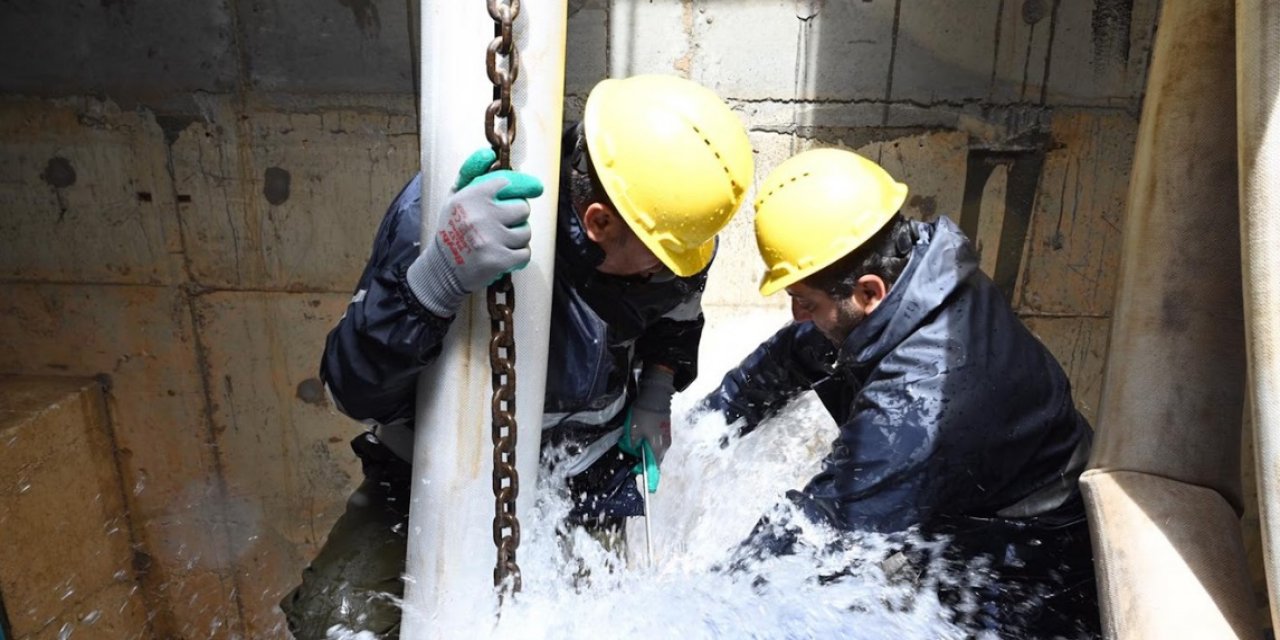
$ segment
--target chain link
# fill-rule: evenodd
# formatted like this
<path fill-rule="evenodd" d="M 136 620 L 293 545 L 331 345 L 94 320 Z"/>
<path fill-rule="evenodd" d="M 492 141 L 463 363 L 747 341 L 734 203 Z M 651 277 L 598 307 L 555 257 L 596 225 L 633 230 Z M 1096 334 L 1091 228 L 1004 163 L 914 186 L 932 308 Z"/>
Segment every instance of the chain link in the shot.
<path fill-rule="evenodd" d="M 487 298 L 492 333 L 489 348 L 493 390 L 492 403 L 492 437 L 494 449 L 493 490 L 495 498 L 495 516 L 493 522 L 493 537 L 497 550 L 497 560 L 494 572 L 494 585 L 501 587 L 509 580 L 511 591 L 518 592 L 521 588 L 521 574 L 515 558 L 520 539 L 520 525 L 516 515 L 516 501 L 519 491 L 519 476 L 516 467 L 517 424 L 515 414 L 516 373 L 513 315 L 515 296 L 511 276 L 507 274 L 488 287 Z M 512 89 L 519 71 L 518 56 L 513 37 L 513 24 L 520 9 L 520 0 L 488 0 L 488 10 L 495 23 L 495 36 L 487 48 L 486 65 L 488 76 L 494 86 L 493 99 L 485 112 L 485 134 L 497 155 L 494 168 L 509 169 L 511 165 L 511 146 L 516 137 L 517 125 L 516 111 L 512 106 Z M 498 119 L 506 120 L 500 129 Z"/>

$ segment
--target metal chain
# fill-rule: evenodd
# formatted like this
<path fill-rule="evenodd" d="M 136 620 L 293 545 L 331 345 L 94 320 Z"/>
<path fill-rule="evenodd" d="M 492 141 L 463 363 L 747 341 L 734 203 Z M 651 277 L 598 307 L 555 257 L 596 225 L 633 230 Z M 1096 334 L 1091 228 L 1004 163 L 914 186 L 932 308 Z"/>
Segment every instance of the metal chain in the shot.
<path fill-rule="evenodd" d="M 520 527 L 516 512 L 516 500 L 519 490 L 519 479 L 516 464 L 517 424 L 515 414 L 516 373 L 513 317 L 515 294 L 510 274 L 506 274 L 487 288 L 487 298 L 492 330 L 489 351 L 492 374 L 492 437 L 494 448 L 493 490 L 495 498 L 495 516 L 493 522 L 493 537 L 497 550 L 497 560 L 494 572 L 494 586 L 503 586 L 509 579 L 512 592 L 521 590 L 521 574 L 515 558 L 520 539 Z M 486 62 L 488 77 L 494 86 L 493 100 L 485 112 L 485 133 L 497 156 L 494 168 L 508 170 L 511 166 L 511 146 L 517 136 L 516 112 L 512 105 L 512 89 L 519 71 L 518 56 L 513 37 L 513 25 L 520 8 L 520 0 L 488 0 L 488 10 L 495 23 L 495 37 L 487 47 Z M 500 118 L 506 121 L 500 130 L 497 122 Z"/>

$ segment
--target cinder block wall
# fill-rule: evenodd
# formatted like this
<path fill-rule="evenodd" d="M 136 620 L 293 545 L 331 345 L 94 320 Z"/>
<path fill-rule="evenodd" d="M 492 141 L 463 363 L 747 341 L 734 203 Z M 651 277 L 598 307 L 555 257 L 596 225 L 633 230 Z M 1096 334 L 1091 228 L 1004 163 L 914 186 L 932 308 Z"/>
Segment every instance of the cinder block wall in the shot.
<path fill-rule="evenodd" d="M 157 636 L 273 638 L 281 633 L 275 604 L 314 552 L 360 474 L 346 443 L 359 429 L 327 403 L 316 375 L 324 335 L 342 312 L 387 203 L 416 168 L 418 144 L 414 89 L 417 4 L 384 0 L 249 0 L 181 5 L 144 0 L 53 3 L 18 0 L 0 11 L 0 374 L 109 375 L 108 402 L 137 539 L 138 572 Z M 591 86 L 604 76 L 657 71 L 690 77 L 716 89 L 744 117 L 757 150 L 757 181 L 789 155 L 814 146 L 841 145 L 869 154 L 912 187 L 908 212 L 921 218 L 949 215 L 979 242 L 985 267 L 1069 371 L 1085 414 L 1094 416 L 1099 395 L 1132 148 L 1156 13 L 1156 0 L 970 0 L 962 3 L 891 0 L 571 0 L 565 113 L 576 117 Z M 750 207 L 726 231 L 706 299 L 709 348 L 745 349 L 751 341 L 724 332 L 725 319 L 751 317 L 752 337 L 761 337 L 786 317 L 783 298 L 761 299 L 755 289 L 762 267 L 755 253 Z"/>

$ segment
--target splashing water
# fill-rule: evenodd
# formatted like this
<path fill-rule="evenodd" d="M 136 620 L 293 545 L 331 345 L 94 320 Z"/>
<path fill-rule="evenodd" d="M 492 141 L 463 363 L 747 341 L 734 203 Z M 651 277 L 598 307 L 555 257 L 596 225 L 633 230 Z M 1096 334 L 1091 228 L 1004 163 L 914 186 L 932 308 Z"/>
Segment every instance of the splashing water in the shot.
<path fill-rule="evenodd" d="M 762 515 L 782 499 L 783 491 L 800 486 L 813 474 L 835 428 L 815 397 L 808 397 L 750 437 L 720 447 L 727 429 L 720 415 L 686 415 L 676 427 L 680 440 L 664 461 L 661 489 L 651 500 L 654 566 L 646 562 L 643 520 L 632 518 L 627 531 L 629 559 L 619 559 L 581 529 L 557 534 L 555 526 L 570 509 L 563 492 L 545 497 L 534 515 L 527 548 L 522 556 L 527 576 L 552 577 L 551 581 L 526 578 L 524 591 L 506 607 L 491 634 L 477 628 L 476 635 L 500 638 L 541 638 L 620 637 L 633 634 L 661 638 L 805 638 L 964 637 L 946 622 L 947 612 L 933 593 L 890 581 L 880 564 L 892 551 L 884 538 L 876 536 L 849 537 L 800 521 L 804 550 L 791 557 L 733 558 L 736 549 Z M 546 477 L 545 488 L 555 487 L 562 479 Z"/>
<path fill-rule="evenodd" d="M 582 529 L 566 529 L 562 522 L 572 506 L 562 477 L 544 473 L 539 480 L 539 499 L 531 513 L 523 514 L 520 556 L 524 591 L 507 599 L 499 615 L 478 604 L 468 629 L 432 630 L 441 637 L 525 639 L 532 640 L 592 637 L 701 638 L 965 638 L 973 634 L 950 623 L 953 611 L 939 599 L 939 585 L 959 594 L 963 608 L 968 586 L 982 581 L 974 571 L 958 576 L 935 558 L 922 573 L 905 578 L 893 568 L 894 553 L 905 544 L 937 552 L 946 541 L 926 541 L 915 537 L 842 534 L 794 517 L 801 545 L 794 556 L 760 558 L 739 549 L 762 515 L 785 513 L 783 493 L 803 486 L 817 471 L 837 428 L 814 394 L 806 394 L 746 438 L 725 440 L 731 430 L 719 414 L 694 412 L 693 406 L 720 377 L 710 372 L 727 370 L 742 355 L 740 345 L 733 354 L 722 350 L 690 389 L 675 397 L 672 429 L 675 441 L 663 463 L 660 491 L 651 499 L 652 566 L 645 557 L 645 525 L 639 517 L 628 522 L 624 558 Z M 373 635 L 334 628 L 328 633 L 331 640 L 370 640 Z"/>
<path fill-rule="evenodd" d="M 643 520 L 635 518 L 627 526 L 628 553 L 623 558 L 581 528 L 567 529 L 562 523 L 571 506 L 562 478 L 551 475 L 539 479 L 540 502 L 522 524 L 521 564 L 525 589 L 505 603 L 497 620 L 478 611 L 473 628 L 450 630 L 441 637 L 541 639 L 642 636 L 652 638 L 962 638 L 968 634 L 948 622 L 951 611 L 938 600 L 937 584 L 959 584 L 973 576 L 949 576 L 940 564 L 933 563 L 926 582 L 895 579 L 884 563 L 901 543 L 881 536 L 841 534 L 796 518 L 803 547 L 796 555 L 761 559 L 734 553 L 760 517 L 781 501 L 784 491 L 801 486 L 816 471 L 835 427 L 815 397 L 809 394 L 749 437 L 721 446 L 728 429 L 719 414 L 696 414 L 679 405 L 676 414 L 678 441 L 664 461 L 661 488 L 651 501 L 654 565 L 646 563 Z M 338 640 L 364 640 L 371 636 L 334 628 L 328 637 Z M 913 539 L 918 548 L 943 544 Z M 677 397 L 680 404 L 692 404 L 696 397 Z"/>

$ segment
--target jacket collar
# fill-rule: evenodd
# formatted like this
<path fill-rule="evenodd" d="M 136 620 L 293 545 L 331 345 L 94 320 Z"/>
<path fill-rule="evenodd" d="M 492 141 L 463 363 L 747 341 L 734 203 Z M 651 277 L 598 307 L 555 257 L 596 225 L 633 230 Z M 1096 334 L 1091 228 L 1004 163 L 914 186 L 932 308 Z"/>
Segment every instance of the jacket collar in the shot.
<path fill-rule="evenodd" d="M 841 364 L 860 365 L 878 361 L 919 328 L 974 274 L 978 267 L 977 257 L 969 241 L 950 219 L 944 216 L 932 223 L 912 222 L 918 238 L 905 269 L 881 304 L 852 331 L 841 346 L 839 360 Z"/>

